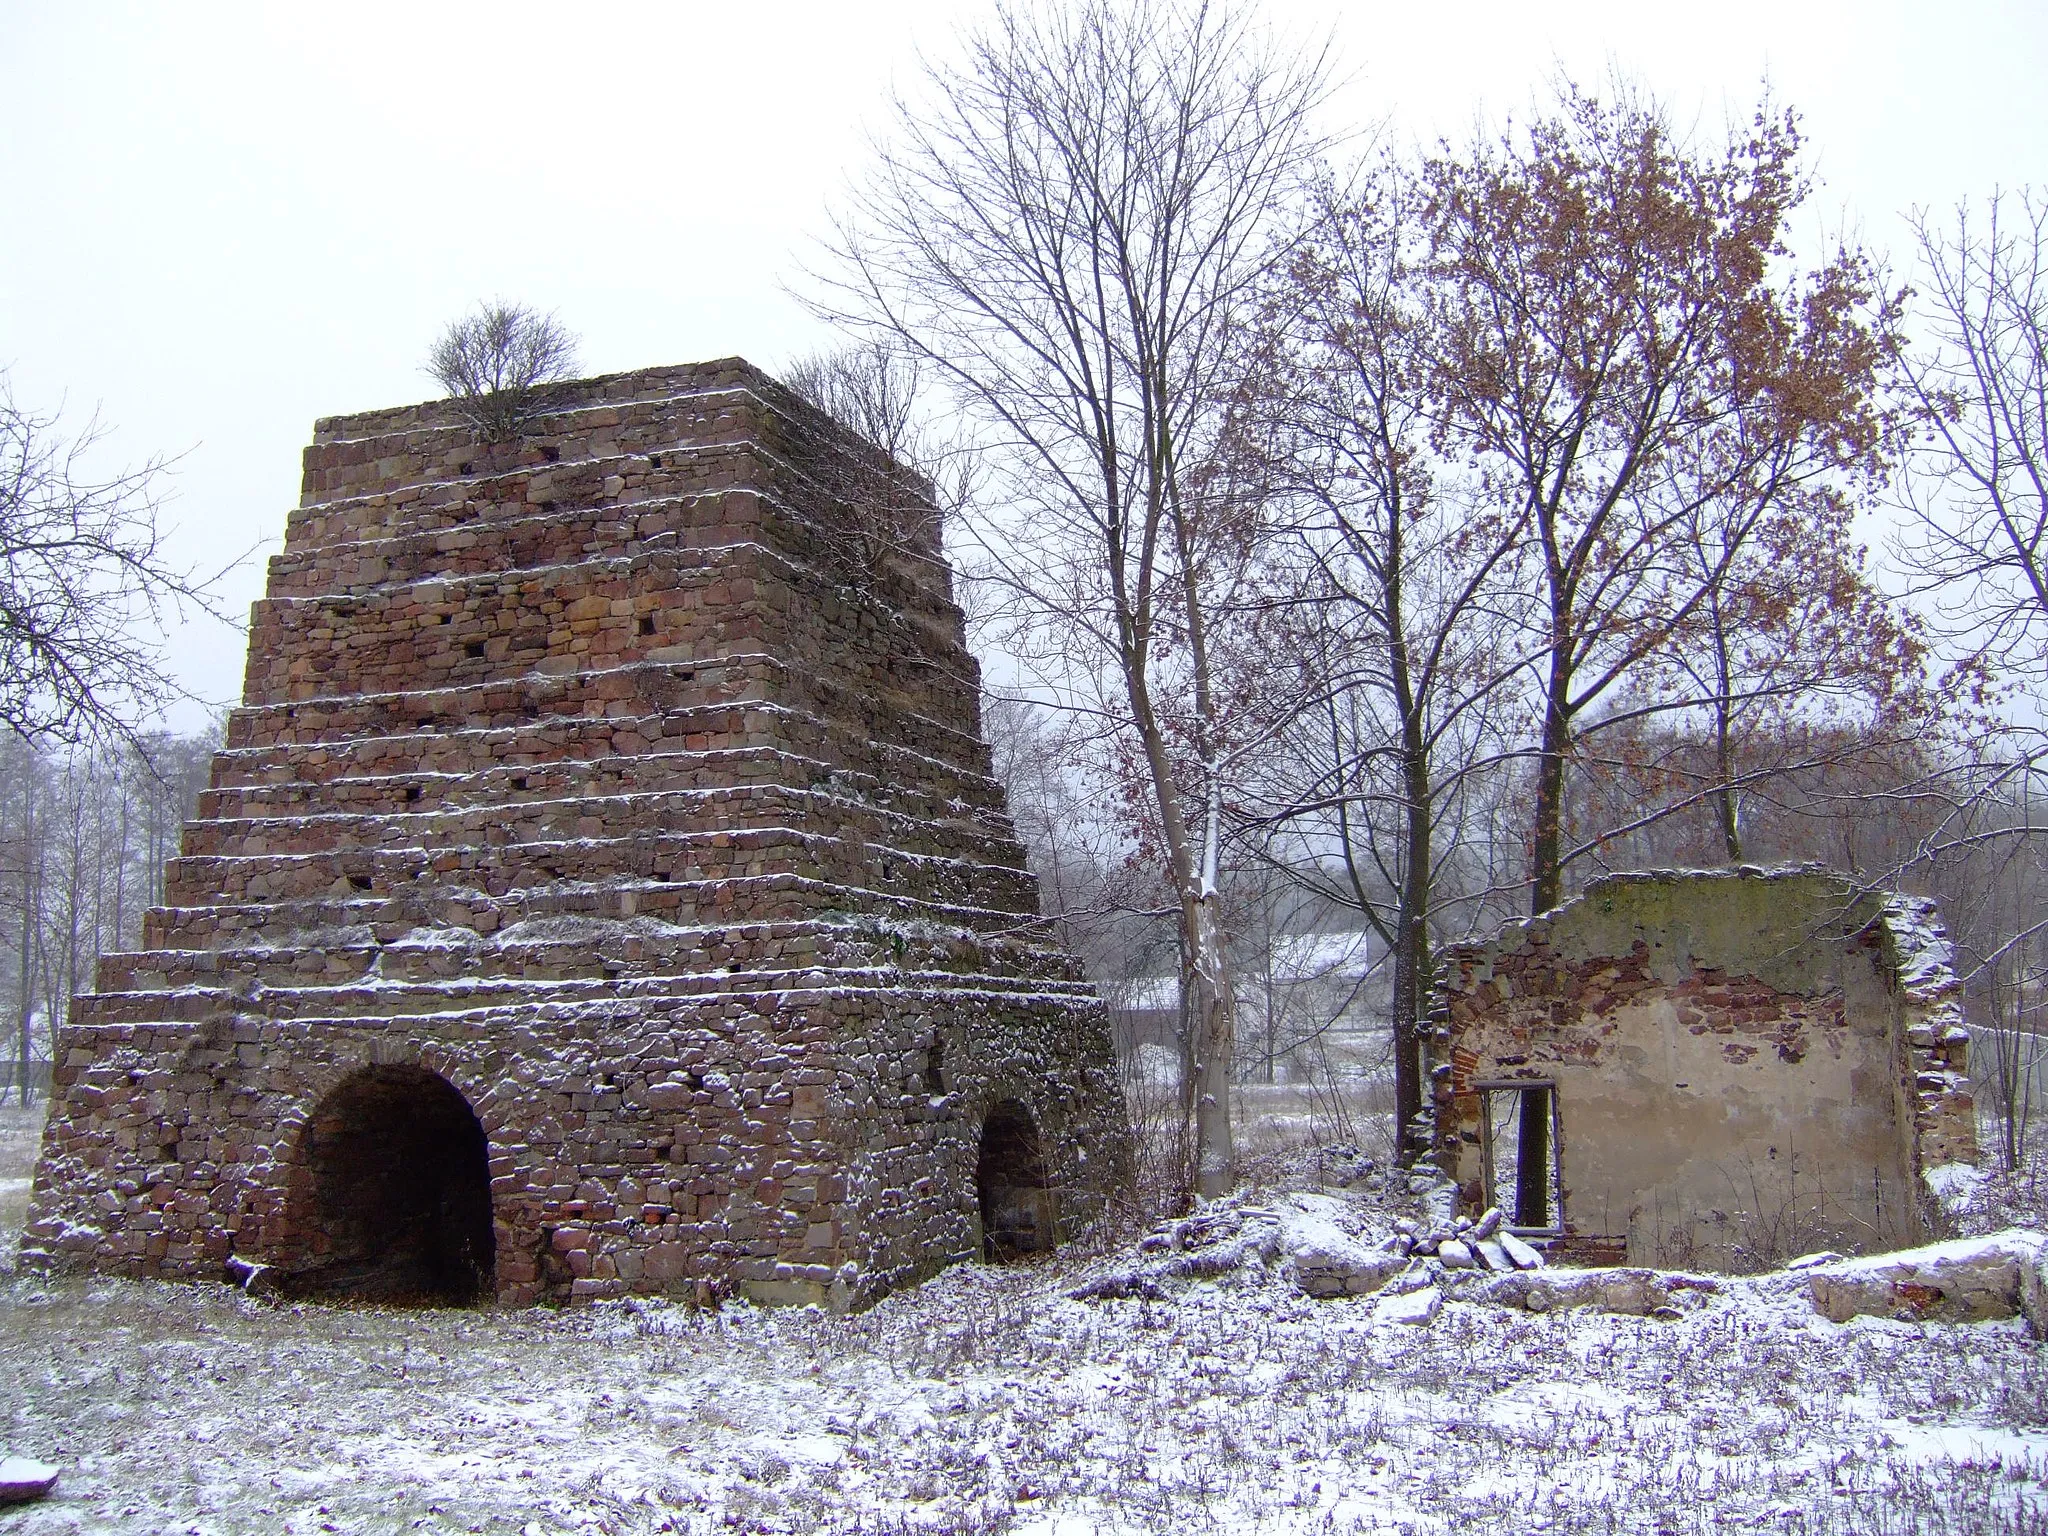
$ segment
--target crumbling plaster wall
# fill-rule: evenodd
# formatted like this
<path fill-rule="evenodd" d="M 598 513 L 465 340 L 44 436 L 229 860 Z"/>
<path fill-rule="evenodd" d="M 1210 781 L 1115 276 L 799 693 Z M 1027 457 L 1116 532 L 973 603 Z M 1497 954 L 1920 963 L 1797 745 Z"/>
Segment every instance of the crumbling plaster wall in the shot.
<path fill-rule="evenodd" d="M 1739 1263 L 1823 1238 L 1879 1246 L 1924 1235 L 1935 1212 L 1933 1171 L 1976 1162 L 1959 993 L 1930 903 L 1861 893 L 1840 876 L 1805 868 L 1785 871 L 1669 872 L 1607 877 L 1545 916 L 1510 923 L 1489 942 L 1458 947 L 1446 955 L 1434 1023 L 1433 1099 L 1438 1163 L 1473 1209 L 1493 1202 L 1481 1179 L 1482 1094 L 1475 1084 L 1545 1079 L 1557 1083 L 1566 1252 L 1625 1249 L 1630 1262 Z"/>

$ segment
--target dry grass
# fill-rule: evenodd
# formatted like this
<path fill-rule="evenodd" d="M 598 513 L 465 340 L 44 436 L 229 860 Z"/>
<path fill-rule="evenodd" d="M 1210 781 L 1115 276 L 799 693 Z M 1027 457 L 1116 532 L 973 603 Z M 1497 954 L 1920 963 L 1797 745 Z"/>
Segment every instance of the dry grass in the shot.
<path fill-rule="evenodd" d="M 1191 1286 L 1170 1302 L 1067 1300 L 1085 1256 L 1072 1252 L 1027 1269 L 960 1268 L 857 1317 L 627 1304 L 574 1311 L 406 1311 L 258 1304 L 225 1287 L 0 1278 L 0 1447 L 62 1463 L 59 1497 L 5 1517 L 6 1536 L 69 1532 L 601 1532 L 1089 1533 L 1194 1531 L 1698 1533 L 1736 1529 L 1817 1536 L 2048 1532 L 2048 1364 L 2017 1324 L 1923 1325 L 1864 1320 L 1841 1328 L 1742 1288 L 1674 1321 L 1449 1305 L 1428 1330 L 1377 1321 L 1373 1301 L 1310 1302 L 1275 1275 Z M 23 1172 L 32 1141 L 25 1124 L 4 1124 L 5 1178 Z"/>

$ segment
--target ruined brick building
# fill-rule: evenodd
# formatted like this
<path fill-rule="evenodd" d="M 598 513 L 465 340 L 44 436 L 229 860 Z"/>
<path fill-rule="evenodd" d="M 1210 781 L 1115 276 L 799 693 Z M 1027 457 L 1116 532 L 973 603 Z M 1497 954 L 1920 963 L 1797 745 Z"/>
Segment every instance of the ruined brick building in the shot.
<path fill-rule="evenodd" d="M 1893 1247 L 1924 1238 L 1978 1159 L 1960 991 L 1930 902 L 1863 891 L 1842 876 L 1800 868 L 1630 874 L 1605 877 L 1550 913 L 1508 924 L 1495 938 L 1448 952 L 1433 1026 L 1435 1158 L 1472 1214 L 1497 1204 L 1517 1231 L 1547 1237 L 1560 1255 L 1595 1260 L 1747 1267 L 1822 1246 Z"/>
<path fill-rule="evenodd" d="M 652 1292 L 858 1303 L 964 1256 L 1038 1247 L 1094 1214 L 1130 1156 L 1102 1007 L 1047 929 L 978 729 L 978 681 L 927 502 L 876 455 L 743 362 L 727 361 L 556 385 L 516 440 L 482 445 L 447 403 L 323 420 L 305 457 L 304 492 L 252 623 L 246 691 L 138 953 L 107 956 L 59 1040 L 55 1095 L 22 1253 L 29 1265 L 216 1277 L 232 1259 L 292 1292 L 507 1301 Z"/>

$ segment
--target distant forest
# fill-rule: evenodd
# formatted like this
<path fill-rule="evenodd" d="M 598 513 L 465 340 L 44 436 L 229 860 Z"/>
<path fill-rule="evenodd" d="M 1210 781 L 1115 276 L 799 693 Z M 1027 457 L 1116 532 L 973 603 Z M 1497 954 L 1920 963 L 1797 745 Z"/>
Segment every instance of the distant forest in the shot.
<path fill-rule="evenodd" d="M 90 990 L 97 955 L 138 944 L 143 914 L 161 896 L 165 863 L 178 850 L 180 831 L 205 786 L 218 732 L 190 735 L 155 734 L 97 747 L 37 749 L 16 735 L 0 735 L 0 1005 L 7 1021 L 0 1086 L 39 1095 L 55 1037 L 75 993 Z"/>

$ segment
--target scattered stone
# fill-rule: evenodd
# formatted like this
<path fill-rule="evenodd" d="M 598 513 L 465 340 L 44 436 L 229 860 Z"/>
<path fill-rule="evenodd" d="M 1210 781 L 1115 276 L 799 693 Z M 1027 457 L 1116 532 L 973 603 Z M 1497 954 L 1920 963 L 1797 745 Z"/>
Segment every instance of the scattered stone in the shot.
<path fill-rule="evenodd" d="M 1335 1254 L 1306 1249 L 1294 1254 L 1293 1264 L 1297 1285 L 1308 1295 L 1319 1297 L 1368 1294 L 1378 1290 L 1393 1276 L 1407 1268 L 1407 1260 L 1397 1255 L 1375 1254 L 1362 1259 L 1355 1255 Z"/>
<path fill-rule="evenodd" d="M 1353 1269 L 1346 1277 L 1345 1289 L 1348 1295 L 1369 1294 L 1381 1288 L 1389 1278 L 1405 1269 L 1405 1262 L 1392 1265 Z"/>
<path fill-rule="evenodd" d="M 22 1457 L 8 1457 L 0 1460 L 0 1504 L 26 1503 L 46 1496 L 54 1486 L 61 1471 L 56 1466 Z"/>
<path fill-rule="evenodd" d="M 1235 1283 L 1238 1276 L 1256 1280 L 1278 1269 L 1308 1296 L 1329 1297 L 1369 1294 L 1408 1267 L 1407 1256 L 1383 1243 L 1370 1245 L 1358 1235 L 1364 1223 L 1355 1205 L 1341 1197 L 1297 1192 L 1264 1205 L 1241 1204 L 1237 1197 L 1212 1203 L 1193 1216 L 1164 1225 L 1139 1243 L 1140 1262 L 1101 1272 L 1067 1293 L 1075 1299 L 1164 1298 L 1180 1283 L 1201 1280 Z"/>
<path fill-rule="evenodd" d="M 1483 1267 L 1497 1271 L 1511 1271 L 1517 1267 L 1499 1241 L 1490 1238 L 1478 1240 L 1475 1245 L 1475 1251 Z"/>
<path fill-rule="evenodd" d="M 1462 1239 L 1450 1238 L 1439 1243 L 1437 1247 L 1437 1257 L 1447 1268 L 1458 1269 L 1472 1268 L 1476 1265 L 1472 1250 Z"/>
<path fill-rule="evenodd" d="M 1383 1297 L 1376 1305 L 1375 1316 L 1378 1321 L 1424 1327 L 1433 1323 L 1440 1312 L 1443 1298 L 1441 1291 L 1432 1285 L 1418 1290 Z"/>
<path fill-rule="evenodd" d="M 1376 1189 L 1384 1187 L 1386 1180 L 1374 1159 L 1349 1142 L 1336 1142 L 1314 1149 L 1312 1155 L 1313 1163 L 1302 1171 L 1313 1175 L 1313 1182 L 1327 1187 Z"/>
<path fill-rule="evenodd" d="M 1616 1314 L 1638 1316 L 1680 1315 L 1721 1290 L 1721 1282 L 1704 1277 L 1634 1268 L 1565 1270 L 1445 1277 L 1455 1299 L 1515 1307 L 1538 1313 L 1581 1306 Z"/>
<path fill-rule="evenodd" d="M 2048 1257 L 2037 1256 L 2035 1261 L 2022 1267 L 2019 1306 L 2036 1340 L 2048 1340 Z"/>

